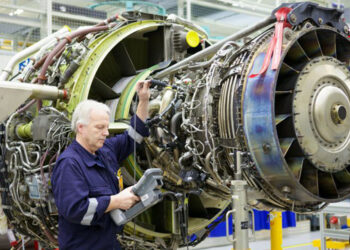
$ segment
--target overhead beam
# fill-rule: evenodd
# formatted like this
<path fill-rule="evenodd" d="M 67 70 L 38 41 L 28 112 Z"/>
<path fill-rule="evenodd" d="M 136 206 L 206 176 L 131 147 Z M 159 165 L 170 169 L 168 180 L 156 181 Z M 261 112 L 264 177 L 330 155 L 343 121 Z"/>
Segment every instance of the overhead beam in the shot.
<path fill-rule="evenodd" d="M 0 14 L 0 23 L 6 23 L 16 24 L 22 26 L 29 26 L 33 27 L 40 28 L 41 25 L 39 20 L 32 18 L 23 17 L 19 16 L 11 16 L 3 14 Z M 3 25 L 5 24 L 1 24 Z"/>
<path fill-rule="evenodd" d="M 38 8 L 38 9 L 28 7 L 20 5 L 8 4 L 4 4 L 0 3 L 0 8 L 11 10 L 22 9 L 27 12 L 34 15 L 32 17 L 16 16 L 10 16 L 3 11 L 0 14 L 0 23 L 8 23 L 39 28 L 41 27 L 41 21 L 37 19 L 36 14 L 46 15 L 46 8 L 42 9 Z M 74 21 L 85 22 L 93 24 L 100 22 L 102 19 L 83 16 L 60 12 L 56 11 L 52 11 L 52 16 L 63 18 L 67 19 L 67 21 L 73 20 Z M 55 28 L 57 27 L 52 27 Z"/>
<path fill-rule="evenodd" d="M 9 15 L 0 14 L 0 23 L 2 23 L 2 25 L 6 25 L 6 23 L 11 24 L 15 24 L 24 27 L 29 27 L 40 28 L 41 26 L 40 20 L 28 18 L 22 17 L 15 16 L 17 17 L 13 17 L 7 16 Z M 53 25 L 53 29 L 56 30 L 58 30 L 62 28 L 62 26 L 60 25 Z M 2 35 L 7 37 L 11 37 L 11 34 L 0 33 L 2 34 Z"/>
<path fill-rule="evenodd" d="M 95 18 L 78 15 L 75 15 L 67 13 L 60 12 L 54 11 L 52 11 L 52 16 L 60 17 L 61 18 L 65 18 L 71 20 L 83 22 L 88 22 L 93 24 L 101 22 L 102 19 Z"/>
<path fill-rule="evenodd" d="M 16 10 L 17 9 L 21 9 L 25 11 L 27 11 L 33 13 L 41 14 L 45 14 L 45 11 L 44 11 L 39 8 L 35 9 L 37 8 L 32 8 L 21 5 L 8 4 L 4 4 L 0 3 L 0 8 L 12 9 Z"/>
<path fill-rule="evenodd" d="M 223 36 L 225 37 L 230 35 L 246 27 L 241 27 L 233 25 L 229 25 L 219 21 L 216 21 L 210 20 L 206 18 L 193 18 L 192 22 L 193 21 L 196 24 L 202 27 L 210 29 L 209 30 L 209 35 L 212 36 Z"/>
<path fill-rule="evenodd" d="M 238 13 L 246 14 L 254 16 L 262 17 L 266 17 L 271 14 L 271 9 L 269 12 L 268 10 L 264 11 L 257 11 L 245 9 L 222 4 L 218 4 L 218 2 L 210 2 L 202 0 L 191 0 L 191 3 L 205 7 L 221 10 L 226 11 L 230 11 Z"/>

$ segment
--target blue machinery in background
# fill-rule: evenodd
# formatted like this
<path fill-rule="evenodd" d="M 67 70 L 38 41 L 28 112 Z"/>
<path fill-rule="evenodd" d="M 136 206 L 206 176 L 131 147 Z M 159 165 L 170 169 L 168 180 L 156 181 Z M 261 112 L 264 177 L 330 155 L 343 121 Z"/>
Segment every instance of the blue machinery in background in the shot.
<path fill-rule="evenodd" d="M 259 211 L 254 209 L 254 217 L 255 231 L 266 230 L 270 230 L 270 216 L 268 211 Z M 288 211 L 284 211 L 286 212 L 282 212 L 282 226 L 283 228 L 294 227 L 296 226 L 296 216 L 294 212 Z M 225 221 L 224 221 L 220 223 L 210 232 L 209 237 L 222 237 L 226 235 L 225 231 L 226 225 Z M 229 227 L 229 232 L 231 235 L 233 231 L 232 229 L 232 225 L 230 222 Z M 230 217 L 231 221 L 232 217 Z"/>

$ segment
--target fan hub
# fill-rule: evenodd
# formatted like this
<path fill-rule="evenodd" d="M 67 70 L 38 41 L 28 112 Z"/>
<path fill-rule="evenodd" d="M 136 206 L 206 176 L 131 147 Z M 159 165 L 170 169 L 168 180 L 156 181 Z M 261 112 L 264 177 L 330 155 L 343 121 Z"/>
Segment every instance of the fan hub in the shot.
<path fill-rule="evenodd" d="M 297 136 L 300 145 L 308 159 L 319 169 L 328 172 L 336 172 L 342 170 L 349 164 L 348 159 L 348 152 L 350 149 L 350 118 L 347 114 L 350 109 L 350 75 L 348 69 L 340 62 L 336 59 L 331 57 L 319 57 L 310 61 L 303 69 L 296 83 L 295 92 L 293 103 L 294 121 Z"/>
<path fill-rule="evenodd" d="M 336 124 L 342 124 L 346 118 L 347 113 L 347 109 L 342 105 L 337 104 L 333 105 L 331 112 L 333 122 Z"/>

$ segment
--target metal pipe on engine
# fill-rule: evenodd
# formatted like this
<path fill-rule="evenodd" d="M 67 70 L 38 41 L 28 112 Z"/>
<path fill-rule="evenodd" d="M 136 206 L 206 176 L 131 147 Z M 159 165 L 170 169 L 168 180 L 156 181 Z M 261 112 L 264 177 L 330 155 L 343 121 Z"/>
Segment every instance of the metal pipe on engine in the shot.
<path fill-rule="evenodd" d="M 160 79 L 165 76 L 170 74 L 175 71 L 178 70 L 183 67 L 187 66 L 192 62 L 214 53 L 223 46 L 226 42 L 231 41 L 233 41 L 244 37 L 249 35 L 254 32 L 271 24 L 275 22 L 276 18 L 274 16 L 270 16 L 258 23 L 240 31 L 215 44 L 183 60 L 164 70 L 157 73 L 153 76 L 153 78 L 158 79 Z"/>
<path fill-rule="evenodd" d="M 2 71 L 3 71 L 0 76 L 0 80 L 7 80 L 11 73 L 15 65 L 19 63 L 22 59 L 23 60 L 28 57 L 32 54 L 40 49 L 44 46 L 49 43 L 53 40 L 56 40 L 56 37 L 58 37 L 69 32 L 70 31 L 68 26 L 64 26 L 63 28 L 43 39 L 31 46 L 25 49 L 18 53 L 9 61 L 7 65 Z"/>
<path fill-rule="evenodd" d="M 0 105 L 3 107 L 7 107 L 7 109 L 1 109 L 0 114 L 0 121 L 2 121 L 8 117 L 8 115 L 15 111 L 15 110 L 29 98 L 44 99 L 49 100 L 64 99 L 68 98 L 67 90 L 61 90 L 54 86 L 41 85 L 25 83 L 14 82 L 6 81 L 0 81 Z"/>
<path fill-rule="evenodd" d="M 9 98 L 14 98 L 19 97 L 14 95 L 15 93 L 26 92 L 29 96 L 21 101 L 22 104 L 27 98 L 45 99 L 51 100 L 60 99 L 66 99 L 67 97 L 67 91 L 65 90 L 61 90 L 54 86 L 41 85 L 25 83 L 19 83 L 7 81 L 0 81 L 0 88 L 2 95 L 0 95 L 4 98 L 1 98 L 0 100 L 9 100 Z"/>

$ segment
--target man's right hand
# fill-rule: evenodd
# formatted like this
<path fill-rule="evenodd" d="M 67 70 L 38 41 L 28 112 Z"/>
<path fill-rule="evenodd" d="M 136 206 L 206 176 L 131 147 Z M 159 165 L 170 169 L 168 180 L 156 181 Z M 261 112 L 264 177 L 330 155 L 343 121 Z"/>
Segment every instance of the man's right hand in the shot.
<path fill-rule="evenodd" d="M 119 193 L 115 195 L 112 195 L 110 201 L 109 205 L 106 210 L 106 212 L 108 212 L 115 209 L 121 209 L 126 210 L 130 208 L 137 202 L 141 199 L 132 192 L 132 186 L 125 189 Z"/>

